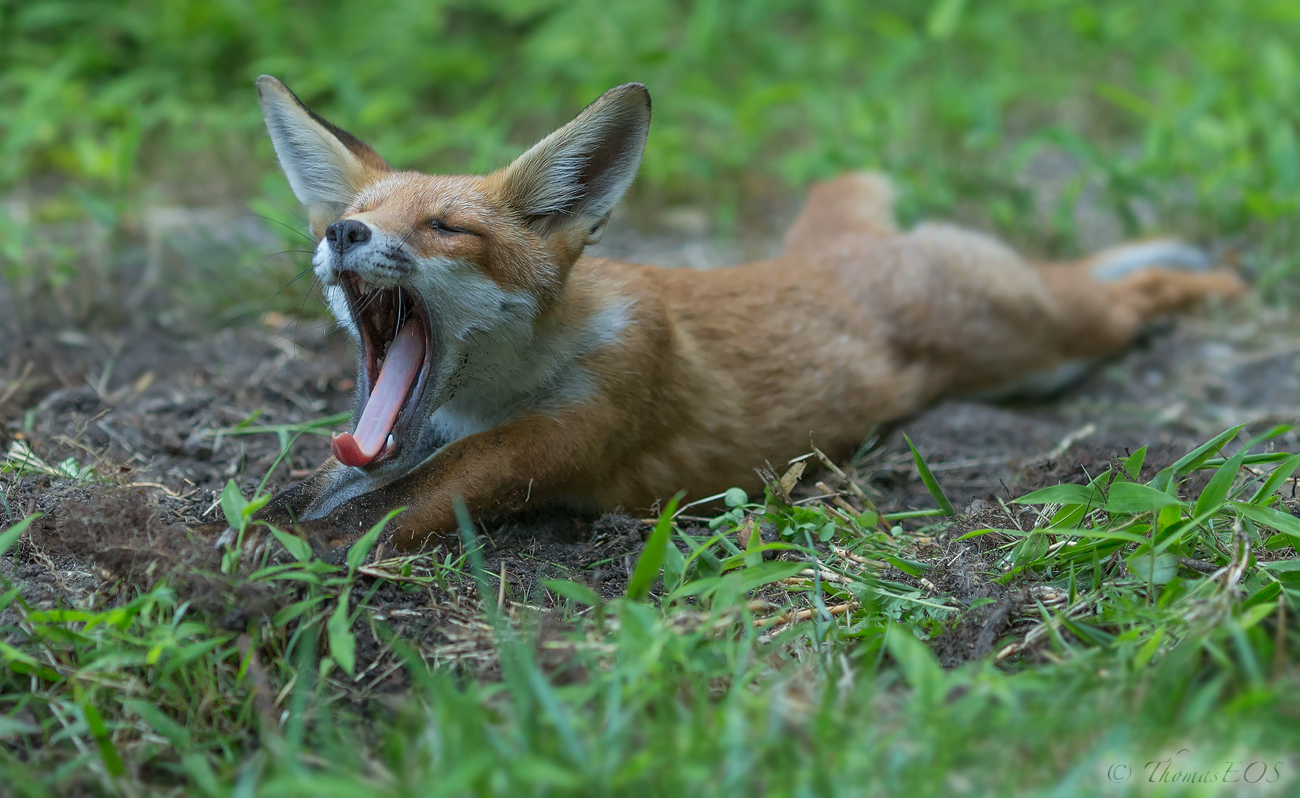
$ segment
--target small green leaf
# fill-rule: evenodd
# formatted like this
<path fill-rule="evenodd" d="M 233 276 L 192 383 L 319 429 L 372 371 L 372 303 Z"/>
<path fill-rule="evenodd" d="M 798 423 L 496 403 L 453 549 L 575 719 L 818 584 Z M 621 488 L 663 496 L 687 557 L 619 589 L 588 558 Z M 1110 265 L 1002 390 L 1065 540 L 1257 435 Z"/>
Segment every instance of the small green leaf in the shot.
<path fill-rule="evenodd" d="M 553 592 L 562 597 L 575 602 L 589 606 L 599 606 L 602 602 L 601 597 L 589 587 L 567 580 L 543 580 L 543 585 Z"/>
<path fill-rule="evenodd" d="M 257 495 L 243 507 L 241 515 L 245 522 L 251 519 L 254 514 L 265 506 L 270 500 L 272 496 L 268 493 Z"/>
<path fill-rule="evenodd" d="M 407 508 L 400 507 L 391 511 L 351 546 L 346 556 L 346 562 L 350 576 L 362 563 L 368 554 L 386 525 L 391 520 Z"/>
<path fill-rule="evenodd" d="M 743 554 L 743 561 L 747 567 L 756 567 L 763 562 L 763 543 L 760 529 L 758 523 L 750 523 L 750 532 L 746 544 L 745 552 Z"/>
<path fill-rule="evenodd" d="M 247 523 L 244 511 L 248 503 L 244 498 L 234 480 L 230 479 L 222 492 L 220 502 L 226 521 L 231 528 L 241 532 Z"/>
<path fill-rule="evenodd" d="M 1178 504 L 1161 508 L 1157 516 L 1157 528 L 1162 533 L 1182 521 L 1182 509 Z"/>
<path fill-rule="evenodd" d="M 1016 499 L 1013 503 L 1024 504 L 1054 504 L 1090 506 L 1096 508 L 1102 506 L 1104 498 L 1099 488 L 1092 485 L 1066 484 L 1059 484 L 1037 490 Z"/>
<path fill-rule="evenodd" d="M 327 622 L 327 629 L 330 646 L 330 654 L 349 676 L 353 676 L 355 672 L 355 661 L 356 641 L 351 629 L 351 622 L 348 604 L 350 590 L 345 590 L 339 598 L 336 608 Z"/>
<path fill-rule="evenodd" d="M 1281 590 L 1281 586 L 1279 582 L 1274 581 L 1266 584 L 1242 602 L 1241 607 L 1242 610 L 1248 610 L 1258 607 L 1266 602 L 1270 602 L 1280 594 Z M 1275 608 L 1275 602 L 1269 606 Z"/>
<path fill-rule="evenodd" d="M 299 562 L 308 562 L 312 556 L 311 546 L 304 540 L 298 537 L 282 531 L 273 526 L 268 526 L 272 534 L 295 560 Z"/>
<path fill-rule="evenodd" d="M 1231 490 L 1233 483 L 1241 469 L 1246 453 L 1244 449 L 1220 467 L 1203 490 L 1196 503 L 1193 515 L 1198 517 L 1215 510 L 1226 500 Z"/>
<path fill-rule="evenodd" d="M 932 564 L 922 562 L 898 557 L 887 553 L 881 552 L 876 556 L 892 565 L 899 570 L 918 579 L 934 568 Z"/>
<path fill-rule="evenodd" d="M 1090 505 L 1072 504 L 1065 504 L 1053 515 L 1047 527 L 1054 530 L 1061 527 L 1074 527 L 1083 522 L 1090 509 Z M 1100 505 L 1091 505 L 1092 509 Z"/>
<path fill-rule="evenodd" d="M 1140 579 L 1154 585 L 1163 585 L 1169 583 L 1176 575 L 1178 563 L 1175 556 L 1167 553 L 1159 554 L 1153 559 L 1149 551 L 1131 556 L 1126 563 L 1130 571 Z"/>
<path fill-rule="evenodd" d="M 648 594 L 661 570 L 672 529 L 672 520 L 678 504 L 685 492 L 679 492 L 667 504 L 636 563 L 626 591 L 627 598 L 634 601 L 642 601 Z"/>
<path fill-rule="evenodd" d="M 1134 452 L 1127 458 L 1122 461 L 1123 469 L 1126 475 L 1132 480 L 1137 481 L 1144 463 L 1147 450 L 1147 446 L 1143 446 Z"/>
<path fill-rule="evenodd" d="M 903 434 L 912 454 L 920 477 L 929 492 L 945 515 L 956 516 L 957 512 L 942 490 L 937 481 L 908 436 Z"/>
<path fill-rule="evenodd" d="M 1057 616 L 1065 627 L 1081 639 L 1094 645 L 1108 646 L 1114 642 L 1115 636 L 1081 621 L 1069 618 L 1065 613 Z"/>
<path fill-rule="evenodd" d="M 1125 482 L 1119 482 L 1111 486 L 1110 493 L 1104 509 L 1112 513 L 1132 514 L 1155 511 L 1168 506 L 1186 506 L 1175 497 L 1147 485 Z"/>
<path fill-rule="evenodd" d="M 747 493 L 738 487 L 734 487 L 727 490 L 724 495 L 724 502 L 728 508 L 736 508 L 748 503 L 749 499 Z"/>
<path fill-rule="evenodd" d="M 663 582 L 665 593 L 674 590 L 683 582 L 686 562 L 685 558 L 677 546 L 670 544 L 663 549 L 665 556 L 663 566 Z"/>
<path fill-rule="evenodd" d="M 558 792 L 573 793 L 581 783 L 581 777 L 576 773 L 565 769 L 560 765 L 536 755 L 524 754 L 517 757 L 511 765 L 512 774 L 524 783 L 540 787 L 540 792 L 549 792 L 548 787 Z"/>

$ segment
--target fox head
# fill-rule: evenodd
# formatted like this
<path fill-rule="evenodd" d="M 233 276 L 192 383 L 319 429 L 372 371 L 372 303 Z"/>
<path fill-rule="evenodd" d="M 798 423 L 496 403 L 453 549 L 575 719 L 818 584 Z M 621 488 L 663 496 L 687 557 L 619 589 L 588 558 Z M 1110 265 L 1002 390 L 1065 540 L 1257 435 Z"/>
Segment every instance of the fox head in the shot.
<path fill-rule="evenodd" d="M 456 432 L 433 429 L 427 421 L 467 385 L 510 379 L 511 369 L 524 368 L 509 355 L 532 346 L 540 323 L 562 293 L 570 268 L 603 226 L 637 172 L 647 138 L 651 112 L 649 94 L 642 84 L 630 83 L 609 90 L 574 118 L 499 171 L 483 176 L 441 176 L 394 169 L 366 144 L 310 111 L 280 80 L 264 75 L 256 82 L 265 120 L 278 160 L 297 198 L 308 209 L 311 232 L 317 241 L 312 263 L 331 311 L 359 344 L 356 432 L 337 437 L 333 449 L 340 462 L 385 482 L 411 470 Z M 519 386 L 501 384 L 505 394 Z"/>

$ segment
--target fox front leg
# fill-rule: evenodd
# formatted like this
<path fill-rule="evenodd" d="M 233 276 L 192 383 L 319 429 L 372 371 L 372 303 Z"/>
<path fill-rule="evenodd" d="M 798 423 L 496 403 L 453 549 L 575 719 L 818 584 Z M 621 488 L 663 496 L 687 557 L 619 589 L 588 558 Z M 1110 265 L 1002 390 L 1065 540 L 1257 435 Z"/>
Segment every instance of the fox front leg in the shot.
<path fill-rule="evenodd" d="M 338 472 L 344 468 L 335 458 L 330 457 L 308 477 L 276 494 L 255 516 L 255 520 L 262 521 L 281 528 L 287 528 L 305 518 L 310 508 L 336 482 Z"/>
<path fill-rule="evenodd" d="M 580 453 L 598 437 L 589 424 L 576 424 L 579 412 L 557 416 L 536 413 L 450 443 L 419 468 L 385 486 L 343 502 L 322 518 L 294 523 L 293 528 L 318 549 L 336 549 L 350 544 L 395 509 L 406 508 L 389 525 L 391 544 L 399 550 L 414 551 L 436 543 L 456 533 L 458 525 L 453 502 L 458 498 L 464 502 L 473 519 L 521 510 L 526 502 L 541 503 L 563 493 L 564 487 L 571 484 L 590 460 Z M 317 480 L 293 497 L 286 496 L 277 512 L 296 504 L 317 502 L 328 489 L 329 470 L 323 467 L 309 481 Z"/>

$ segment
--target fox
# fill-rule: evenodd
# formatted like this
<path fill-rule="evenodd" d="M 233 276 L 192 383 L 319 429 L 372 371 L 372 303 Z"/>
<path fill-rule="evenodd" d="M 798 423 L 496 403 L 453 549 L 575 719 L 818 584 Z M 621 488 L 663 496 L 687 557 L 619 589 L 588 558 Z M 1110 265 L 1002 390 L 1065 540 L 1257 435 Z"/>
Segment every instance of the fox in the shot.
<path fill-rule="evenodd" d="M 762 491 L 756 467 L 806 453 L 811 435 L 830 458 L 847 459 L 874 425 L 898 422 L 945 397 L 1004 391 L 1099 361 L 1130 344 L 1146 323 L 1211 298 L 1237 296 L 1245 285 L 1231 269 L 1217 268 L 1201 250 L 1176 240 L 1132 241 L 1074 261 L 1032 262 L 989 235 L 939 222 L 899 228 L 890 180 L 877 173 L 851 173 L 814 185 L 775 258 L 709 271 L 635 264 L 584 255 L 637 175 L 650 128 L 651 96 L 642 83 L 617 85 L 503 168 L 486 175 L 445 176 L 396 169 L 361 140 L 312 112 L 277 78 L 261 76 L 256 86 L 272 146 L 293 193 L 306 209 L 315 246 L 311 262 L 330 312 L 357 345 L 354 423 L 331 439 L 331 456 L 307 478 L 276 495 L 257 515 L 329 549 L 348 544 L 399 507 L 385 534 L 397 550 L 419 550 L 457 531 L 457 501 L 477 520 L 547 507 L 584 514 L 649 507 L 685 489 L 693 499 L 737 487 Z"/>

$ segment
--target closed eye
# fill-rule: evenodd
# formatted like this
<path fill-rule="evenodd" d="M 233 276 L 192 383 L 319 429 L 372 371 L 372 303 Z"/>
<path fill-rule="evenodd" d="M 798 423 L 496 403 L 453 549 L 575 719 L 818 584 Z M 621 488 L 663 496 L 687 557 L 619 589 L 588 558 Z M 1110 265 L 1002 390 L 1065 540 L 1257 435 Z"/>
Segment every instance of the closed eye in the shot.
<path fill-rule="evenodd" d="M 438 218 L 432 218 L 426 221 L 426 226 L 438 233 L 451 235 L 462 234 L 481 236 L 480 234 L 474 231 L 464 228 L 453 226 Z"/>

